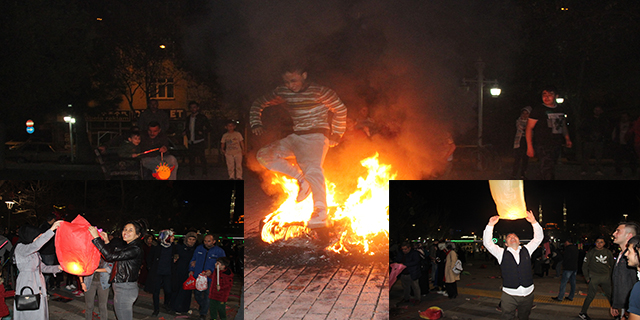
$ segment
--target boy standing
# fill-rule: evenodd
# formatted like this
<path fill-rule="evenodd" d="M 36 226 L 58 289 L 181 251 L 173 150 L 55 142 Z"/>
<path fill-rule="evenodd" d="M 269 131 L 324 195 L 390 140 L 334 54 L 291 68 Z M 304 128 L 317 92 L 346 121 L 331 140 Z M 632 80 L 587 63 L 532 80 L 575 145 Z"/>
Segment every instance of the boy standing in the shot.
<path fill-rule="evenodd" d="M 226 125 L 227 132 L 223 134 L 221 141 L 221 151 L 225 156 L 230 180 L 242 180 L 242 160 L 245 150 L 243 138 L 240 133 L 235 131 L 236 123 L 230 120 Z"/>
<path fill-rule="evenodd" d="M 546 86 L 542 92 L 542 98 L 543 104 L 534 108 L 529 117 L 526 130 L 527 154 L 531 159 L 536 154 L 540 162 L 540 167 L 539 178 L 542 180 L 553 180 L 555 177 L 555 165 L 560 153 L 561 147 L 564 141 L 568 149 L 572 147 L 572 142 L 570 138 L 566 123 L 567 114 L 564 108 L 556 103 L 557 96 L 557 89 L 553 86 Z M 534 132 L 535 134 L 535 143 L 534 140 Z"/>
<path fill-rule="evenodd" d="M 119 147 L 117 152 L 120 158 L 135 158 L 139 155 L 140 151 L 140 146 L 141 139 L 139 131 L 131 131 L 129 136 L 125 142 Z"/>
<path fill-rule="evenodd" d="M 216 271 L 212 272 L 211 277 L 212 281 L 211 281 L 209 297 L 210 301 L 210 318 L 215 320 L 218 314 L 221 320 L 226 320 L 226 303 L 228 299 L 233 282 L 233 272 L 228 267 L 230 263 L 229 259 L 225 257 L 220 257 L 215 264 L 216 268 Z M 242 310 L 237 311 L 242 313 Z"/>

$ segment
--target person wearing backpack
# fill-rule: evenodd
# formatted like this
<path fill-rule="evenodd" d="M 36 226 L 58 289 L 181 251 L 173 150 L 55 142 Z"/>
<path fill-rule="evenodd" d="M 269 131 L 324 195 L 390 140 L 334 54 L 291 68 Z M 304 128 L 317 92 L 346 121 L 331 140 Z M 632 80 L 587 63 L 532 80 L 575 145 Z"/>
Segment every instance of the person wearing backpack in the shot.
<path fill-rule="evenodd" d="M 444 295 L 449 297 L 449 299 L 453 299 L 458 296 L 457 285 L 457 281 L 460 280 L 460 272 L 456 273 L 454 269 L 458 260 L 458 256 L 455 250 L 455 245 L 452 243 L 448 243 L 446 246 L 445 253 L 447 254 L 446 258 L 445 271 L 445 288 L 446 292 Z"/>

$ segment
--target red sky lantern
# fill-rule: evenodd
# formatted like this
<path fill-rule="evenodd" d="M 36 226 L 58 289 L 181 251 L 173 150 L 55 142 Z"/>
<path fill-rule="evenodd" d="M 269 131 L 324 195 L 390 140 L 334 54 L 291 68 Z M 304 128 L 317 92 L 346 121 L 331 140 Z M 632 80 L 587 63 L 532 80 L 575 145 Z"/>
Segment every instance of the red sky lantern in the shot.
<path fill-rule="evenodd" d="M 93 238 L 88 230 L 90 223 L 79 214 L 71 223 L 67 222 L 63 222 L 57 230 L 55 238 L 55 244 L 57 257 L 60 265 L 65 272 L 75 275 L 82 276 L 87 276 L 93 274 L 98 267 L 100 260 L 100 254 L 98 250 L 91 241 Z"/>

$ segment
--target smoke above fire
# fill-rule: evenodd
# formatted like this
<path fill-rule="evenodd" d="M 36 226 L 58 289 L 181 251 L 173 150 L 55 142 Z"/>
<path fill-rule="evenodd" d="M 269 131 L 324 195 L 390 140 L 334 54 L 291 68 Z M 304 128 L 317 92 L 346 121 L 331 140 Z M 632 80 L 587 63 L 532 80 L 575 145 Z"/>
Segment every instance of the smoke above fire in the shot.
<path fill-rule="evenodd" d="M 184 43 L 186 58 L 192 64 L 191 68 L 215 75 L 228 97 L 235 96 L 237 107 L 246 114 L 252 101 L 275 87 L 281 81 L 277 70 L 284 60 L 304 57 L 310 61 L 310 79 L 335 90 L 347 106 L 350 118 L 356 119 L 359 112 L 366 106 L 372 119 L 392 133 L 372 137 L 371 142 L 380 152 L 382 161 L 393 164 L 402 180 L 428 177 L 441 163 L 442 146 L 449 132 L 456 138 L 475 128 L 476 122 L 475 89 L 468 91 L 460 87 L 462 78 L 475 78 L 474 61 L 481 57 L 487 64 L 486 77 L 508 74 L 512 65 L 512 55 L 518 48 L 516 21 L 517 14 L 508 1 L 436 1 L 414 0 L 385 1 L 379 0 L 346 1 L 341 0 L 308 1 L 292 0 L 280 1 L 238 0 L 238 1 L 209 1 L 208 9 L 186 26 Z M 365 152 L 370 146 L 354 146 L 333 152 L 347 159 Z"/>

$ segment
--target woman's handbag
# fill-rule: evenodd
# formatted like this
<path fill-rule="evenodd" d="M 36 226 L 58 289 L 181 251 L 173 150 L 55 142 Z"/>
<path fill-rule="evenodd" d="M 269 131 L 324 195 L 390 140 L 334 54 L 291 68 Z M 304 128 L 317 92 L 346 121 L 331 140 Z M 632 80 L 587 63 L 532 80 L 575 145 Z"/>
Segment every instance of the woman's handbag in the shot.
<path fill-rule="evenodd" d="M 38 310 L 40 307 L 40 299 L 41 293 L 35 294 L 30 286 L 24 286 L 20 292 L 20 295 L 15 295 L 15 299 L 16 309 L 21 311 L 28 310 Z M 32 293 L 25 295 L 24 293 L 25 289 L 29 289 Z"/>

